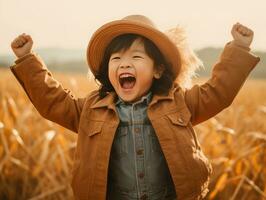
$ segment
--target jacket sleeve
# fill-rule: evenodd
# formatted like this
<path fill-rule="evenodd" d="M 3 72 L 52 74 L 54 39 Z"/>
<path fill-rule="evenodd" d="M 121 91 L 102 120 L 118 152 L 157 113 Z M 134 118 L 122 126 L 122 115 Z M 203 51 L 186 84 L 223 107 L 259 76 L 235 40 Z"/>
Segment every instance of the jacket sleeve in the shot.
<path fill-rule="evenodd" d="M 30 100 L 41 115 L 45 118 L 49 120 L 57 123 L 75 132 L 79 131 L 78 130 L 79 120 L 81 112 L 85 99 L 83 98 L 75 98 L 68 89 L 64 89 L 58 81 L 54 79 L 51 73 L 47 68 L 43 62 L 40 57 L 33 53 L 31 53 L 15 61 L 15 65 L 10 67 L 12 72 L 23 88 L 28 96 Z"/>
<path fill-rule="evenodd" d="M 260 58 L 253 55 L 246 49 L 237 46 L 231 43 L 227 43 L 222 53 L 218 62 L 214 65 L 211 78 L 205 83 L 201 85 L 195 85 L 190 89 L 185 90 L 185 100 L 188 107 L 191 113 L 191 121 L 193 125 L 195 125 L 208 119 L 212 117 L 230 105 L 245 81 L 247 77 L 251 71 L 256 65 L 259 62 Z"/>

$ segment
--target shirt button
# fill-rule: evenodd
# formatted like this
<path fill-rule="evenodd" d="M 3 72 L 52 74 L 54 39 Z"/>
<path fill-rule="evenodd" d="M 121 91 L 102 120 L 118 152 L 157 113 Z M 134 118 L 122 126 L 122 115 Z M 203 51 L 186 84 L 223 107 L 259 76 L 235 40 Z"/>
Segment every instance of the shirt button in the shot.
<path fill-rule="evenodd" d="M 143 174 L 142 172 L 138 174 L 138 176 L 141 180 L 144 176 L 144 172 Z"/>
<path fill-rule="evenodd" d="M 147 195 L 145 194 L 144 194 L 139 198 L 142 200 L 146 200 L 147 199 Z"/>
<path fill-rule="evenodd" d="M 135 133 L 139 133 L 140 132 L 140 128 L 136 128 L 134 129 Z"/>
<path fill-rule="evenodd" d="M 137 149 L 137 155 L 143 155 L 143 151 L 145 151 L 143 149 L 139 149 L 138 151 Z"/>
<path fill-rule="evenodd" d="M 143 200 L 147 199 L 149 197 L 145 194 L 144 194 L 142 195 L 141 195 L 140 199 Z"/>

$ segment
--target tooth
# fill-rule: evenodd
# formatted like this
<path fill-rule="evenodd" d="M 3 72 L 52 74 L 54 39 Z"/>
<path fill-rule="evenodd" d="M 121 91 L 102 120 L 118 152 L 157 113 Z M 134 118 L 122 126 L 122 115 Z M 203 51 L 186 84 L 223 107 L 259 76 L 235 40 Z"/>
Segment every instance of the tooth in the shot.
<path fill-rule="evenodd" d="M 129 74 L 121 74 L 120 77 L 121 78 L 134 77 L 133 75 Z"/>

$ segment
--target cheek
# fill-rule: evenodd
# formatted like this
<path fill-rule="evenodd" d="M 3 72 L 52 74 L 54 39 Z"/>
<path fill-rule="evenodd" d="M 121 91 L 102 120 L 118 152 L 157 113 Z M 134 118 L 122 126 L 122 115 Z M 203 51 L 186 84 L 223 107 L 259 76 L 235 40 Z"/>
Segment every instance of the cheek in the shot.
<path fill-rule="evenodd" d="M 153 71 L 149 70 L 144 70 L 140 72 L 139 73 L 139 77 L 138 75 L 139 79 L 139 82 L 143 85 L 147 85 L 147 86 L 152 84 L 153 78 Z"/>
<path fill-rule="evenodd" d="M 139 72 L 140 78 L 147 81 L 153 79 L 154 72 L 154 68 L 150 65 L 146 65 L 146 66 L 140 69 Z"/>
<path fill-rule="evenodd" d="M 108 68 L 108 77 L 112 85 L 114 84 L 115 78 L 115 70 L 113 66 L 109 65 Z"/>

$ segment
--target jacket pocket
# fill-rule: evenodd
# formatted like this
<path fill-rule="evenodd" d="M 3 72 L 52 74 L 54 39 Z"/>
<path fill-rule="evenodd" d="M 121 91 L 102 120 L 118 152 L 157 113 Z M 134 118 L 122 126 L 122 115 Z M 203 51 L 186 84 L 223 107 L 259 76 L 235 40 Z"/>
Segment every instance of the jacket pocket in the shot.
<path fill-rule="evenodd" d="M 105 121 L 90 121 L 88 127 L 88 136 L 91 137 L 101 132 L 104 122 Z"/>
<path fill-rule="evenodd" d="M 184 148 L 191 147 L 189 148 L 195 147 L 197 146 L 197 142 L 196 138 L 190 128 L 191 124 L 190 120 L 191 116 L 190 112 L 185 108 L 178 112 L 170 113 L 166 115 L 170 122 L 170 125 L 173 132 L 173 134 L 176 140 L 177 145 L 181 146 Z"/>
<path fill-rule="evenodd" d="M 189 112 L 184 109 L 183 110 L 185 111 L 181 112 L 178 112 L 170 113 L 166 115 L 172 123 L 172 124 L 182 126 L 187 126 L 188 122 L 189 123 L 191 115 Z"/>

